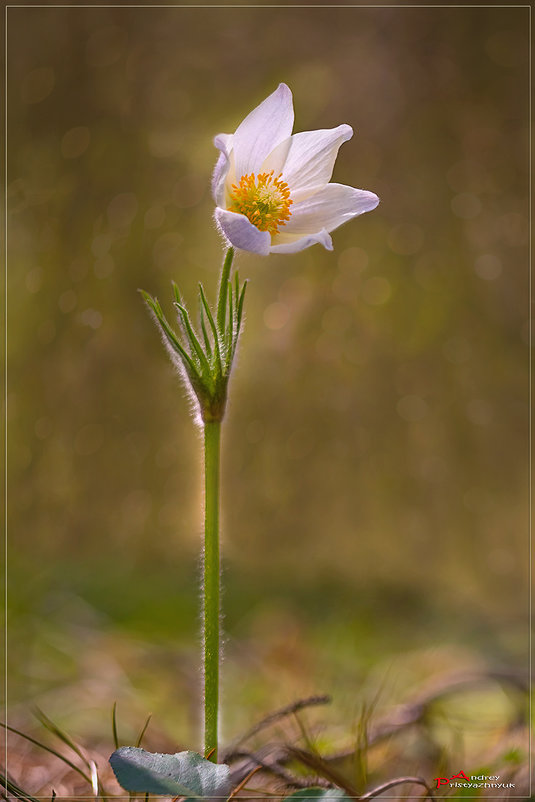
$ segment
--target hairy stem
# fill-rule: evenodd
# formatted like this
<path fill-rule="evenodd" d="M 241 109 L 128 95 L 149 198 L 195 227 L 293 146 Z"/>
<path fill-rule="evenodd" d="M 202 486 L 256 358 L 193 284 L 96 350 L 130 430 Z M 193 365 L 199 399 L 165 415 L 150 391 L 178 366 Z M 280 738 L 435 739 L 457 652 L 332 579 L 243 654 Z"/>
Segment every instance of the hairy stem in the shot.
<path fill-rule="evenodd" d="M 204 656 L 204 754 L 215 764 L 218 758 L 219 659 L 220 633 L 220 565 L 219 542 L 220 470 L 220 448 L 222 412 L 218 419 L 204 419 L 205 517 L 204 572 L 204 630 L 203 634 Z M 234 249 L 229 247 L 224 260 L 221 275 L 216 315 L 216 323 L 214 348 L 218 354 L 224 341 L 227 307 L 229 278 L 234 256 Z"/>
<path fill-rule="evenodd" d="M 204 743 L 205 756 L 211 752 L 210 761 L 217 763 L 218 733 L 219 659 L 220 580 L 219 535 L 219 486 L 221 421 L 207 421 L 204 425 L 205 516 L 204 577 Z"/>

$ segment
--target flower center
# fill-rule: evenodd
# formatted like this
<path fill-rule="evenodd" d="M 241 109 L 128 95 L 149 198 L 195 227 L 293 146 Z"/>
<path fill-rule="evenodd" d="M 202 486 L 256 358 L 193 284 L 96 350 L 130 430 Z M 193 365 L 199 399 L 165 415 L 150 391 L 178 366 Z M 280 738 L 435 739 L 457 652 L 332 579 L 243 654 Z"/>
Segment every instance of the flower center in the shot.
<path fill-rule="evenodd" d="M 241 177 L 239 185 L 233 183 L 228 210 L 245 215 L 260 231 L 267 231 L 272 234 L 277 234 L 279 226 L 284 226 L 291 216 L 289 208 L 293 202 L 290 198 L 290 191 L 287 183 L 281 180 L 282 174 L 274 178 L 274 171 L 267 173 L 262 173 L 257 176 L 253 173 Z"/>

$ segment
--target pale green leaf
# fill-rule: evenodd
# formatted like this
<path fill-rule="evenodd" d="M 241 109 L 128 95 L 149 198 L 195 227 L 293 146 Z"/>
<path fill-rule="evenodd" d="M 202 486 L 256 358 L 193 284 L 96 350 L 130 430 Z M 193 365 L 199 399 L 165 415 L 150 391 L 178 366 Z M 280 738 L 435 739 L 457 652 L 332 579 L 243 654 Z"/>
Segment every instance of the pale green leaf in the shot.
<path fill-rule="evenodd" d="M 132 747 L 121 747 L 111 755 L 110 762 L 119 784 L 127 791 L 140 793 L 169 794 L 189 797 L 208 798 L 227 795 L 229 790 L 229 767 L 224 764 L 215 764 L 205 759 L 195 752 L 189 751 L 172 754 L 152 753 L 140 748 Z"/>

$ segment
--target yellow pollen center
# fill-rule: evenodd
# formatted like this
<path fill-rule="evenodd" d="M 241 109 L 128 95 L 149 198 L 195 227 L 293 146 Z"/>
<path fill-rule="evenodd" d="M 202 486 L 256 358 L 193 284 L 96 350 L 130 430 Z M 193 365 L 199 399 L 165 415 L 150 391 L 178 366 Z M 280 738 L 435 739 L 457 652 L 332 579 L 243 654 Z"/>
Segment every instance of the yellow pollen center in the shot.
<path fill-rule="evenodd" d="M 253 173 L 241 177 L 239 184 L 233 184 L 228 209 L 233 212 L 244 214 L 260 231 L 267 231 L 272 234 L 276 234 L 280 226 L 284 226 L 291 216 L 289 207 L 293 202 L 290 198 L 290 191 L 287 183 L 281 180 L 282 173 L 275 177 L 273 169 L 270 173 L 262 173 L 257 176 Z"/>

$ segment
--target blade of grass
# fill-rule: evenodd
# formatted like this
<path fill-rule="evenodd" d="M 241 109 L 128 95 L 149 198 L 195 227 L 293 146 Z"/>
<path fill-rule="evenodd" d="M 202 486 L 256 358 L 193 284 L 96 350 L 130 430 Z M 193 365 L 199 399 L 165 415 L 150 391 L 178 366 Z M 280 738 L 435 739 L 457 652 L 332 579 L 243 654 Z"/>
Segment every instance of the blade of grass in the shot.
<path fill-rule="evenodd" d="M 117 708 L 117 702 L 115 701 L 113 705 L 112 712 L 112 732 L 114 744 L 116 751 L 119 747 L 119 742 L 117 726 L 117 720 L 116 716 Z"/>
<path fill-rule="evenodd" d="M 262 766 L 257 766 L 246 776 L 242 782 L 238 784 L 228 797 L 227 802 L 228 802 L 232 799 L 245 787 L 247 783 L 256 773 L 262 769 Z"/>
<path fill-rule="evenodd" d="M 34 714 L 43 726 L 71 749 L 83 762 L 86 767 L 90 770 L 90 763 L 78 746 L 70 737 L 70 736 L 57 725 L 42 711 L 37 707 L 34 708 Z"/>
<path fill-rule="evenodd" d="M 307 731 L 305 726 L 300 717 L 297 711 L 293 711 L 293 716 L 297 724 L 303 738 L 305 744 L 309 750 L 315 754 L 318 754 L 317 750 L 312 741 Z"/>
<path fill-rule="evenodd" d="M 369 726 L 376 700 L 372 700 L 370 705 L 363 704 L 357 727 L 357 737 L 354 756 L 355 764 L 355 784 L 360 788 L 365 788 L 368 783 L 368 774 Z"/>
<path fill-rule="evenodd" d="M 91 786 L 91 778 L 79 767 L 63 755 L 52 748 L 27 735 L 13 727 L 0 721 L 0 725 L 9 731 L 14 733 L 55 756 L 61 760 L 67 765 L 83 777 L 86 782 Z"/>
<path fill-rule="evenodd" d="M 149 714 L 139 735 L 136 743 L 136 747 L 140 747 L 141 743 L 146 731 L 150 721 L 152 717 L 152 714 Z"/>
<path fill-rule="evenodd" d="M 310 781 L 294 774 L 292 774 L 283 767 L 282 762 L 286 763 L 291 756 L 287 748 L 283 748 L 276 760 L 272 754 L 268 760 L 264 760 L 256 754 L 246 751 L 234 751 L 230 757 L 226 755 L 222 762 L 230 763 L 236 760 L 248 760 L 247 764 L 232 772 L 231 776 L 234 782 L 240 782 L 254 767 L 259 766 L 266 772 L 280 779 L 288 786 L 299 788 L 310 787 Z M 317 785 L 324 781 L 316 780 L 313 785 Z"/>
<path fill-rule="evenodd" d="M 255 725 L 234 741 L 226 750 L 223 762 L 226 762 L 239 746 L 247 741 L 259 732 L 272 724 L 277 722 L 281 719 L 291 715 L 307 707 L 330 704 L 332 700 L 330 696 L 326 695 L 318 695 L 299 700 L 272 713 L 262 719 Z"/>
<path fill-rule="evenodd" d="M 24 802 L 41 802 L 27 792 L 26 792 L 15 783 L 11 781 L 0 772 L 0 783 L 8 793 L 12 794 L 15 798 L 23 801 Z M 3 799 L 9 799 L 3 793 L 2 795 Z M 53 800 L 55 797 L 54 793 Z"/>
<path fill-rule="evenodd" d="M 357 791 L 348 781 L 317 754 L 294 747 L 290 747 L 289 752 L 293 757 L 304 765 L 314 770 L 340 788 L 342 788 L 349 796 L 357 799 L 361 798 Z"/>

